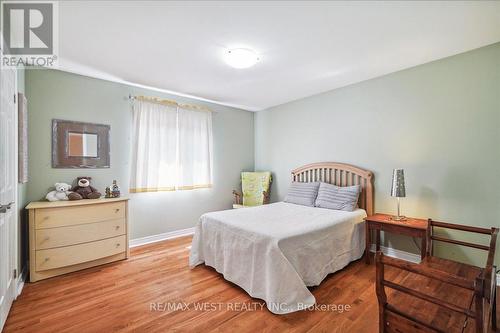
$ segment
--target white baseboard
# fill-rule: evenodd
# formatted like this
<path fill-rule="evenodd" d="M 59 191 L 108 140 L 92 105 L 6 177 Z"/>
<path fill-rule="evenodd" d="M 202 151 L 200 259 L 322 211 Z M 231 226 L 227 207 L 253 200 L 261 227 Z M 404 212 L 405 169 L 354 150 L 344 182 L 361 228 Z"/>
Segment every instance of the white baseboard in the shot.
<path fill-rule="evenodd" d="M 380 246 L 380 248 L 383 254 L 392 257 L 416 263 L 420 263 L 420 256 L 421 255 L 408 252 L 386 247 Z M 496 285 L 500 287 L 500 273 L 499 273 L 497 274 L 496 275 Z M 370 252 L 376 252 L 376 245 L 372 244 Z"/>
<path fill-rule="evenodd" d="M 380 249 L 384 255 L 408 261 L 415 263 L 419 263 L 421 261 L 420 256 L 419 254 L 416 254 L 392 248 L 381 246 L 380 245 Z M 371 252 L 376 252 L 376 245 L 372 243 Z"/>
<path fill-rule="evenodd" d="M 20 295 L 23 289 L 25 283 L 26 275 L 27 272 L 25 268 L 20 274 L 17 279 L 16 282 L 16 298 Z"/>
<path fill-rule="evenodd" d="M 152 243 L 175 238 L 191 235 L 193 235 L 195 228 L 189 228 L 160 234 L 139 238 L 134 239 L 130 240 L 129 245 L 131 247 L 135 247 Z"/>

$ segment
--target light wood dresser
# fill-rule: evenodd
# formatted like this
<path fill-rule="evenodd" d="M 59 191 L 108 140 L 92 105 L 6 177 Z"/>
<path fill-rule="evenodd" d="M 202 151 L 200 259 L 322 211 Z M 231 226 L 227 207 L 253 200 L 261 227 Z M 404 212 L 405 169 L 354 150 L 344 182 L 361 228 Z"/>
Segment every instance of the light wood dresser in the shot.
<path fill-rule="evenodd" d="M 114 198 L 112 199 L 87 199 L 75 201 L 41 202 L 32 202 L 25 208 L 29 210 L 29 241 L 30 281 L 32 282 L 67 273 L 115 261 L 125 259 L 129 257 L 128 208 L 128 198 Z"/>

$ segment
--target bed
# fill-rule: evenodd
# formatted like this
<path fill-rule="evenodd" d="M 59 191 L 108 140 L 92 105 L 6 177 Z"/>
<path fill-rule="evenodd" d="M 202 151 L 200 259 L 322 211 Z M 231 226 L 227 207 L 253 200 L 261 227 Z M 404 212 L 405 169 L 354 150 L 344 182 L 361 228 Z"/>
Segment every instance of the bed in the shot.
<path fill-rule="evenodd" d="M 307 287 L 319 285 L 327 275 L 343 268 L 351 262 L 362 257 L 365 245 L 364 216 L 373 213 L 373 176 L 371 172 L 350 165 L 328 162 L 307 165 L 292 171 L 292 181 L 305 182 L 321 181 L 340 186 L 360 185 L 362 190 L 358 202 L 358 208 L 351 212 L 305 206 L 284 202 L 248 208 L 207 213 L 202 216 L 195 229 L 189 261 L 190 268 L 204 263 L 214 268 L 228 280 L 243 288 L 250 296 L 265 300 L 267 308 L 275 314 L 284 314 L 305 309 L 315 304 L 315 298 Z"/>

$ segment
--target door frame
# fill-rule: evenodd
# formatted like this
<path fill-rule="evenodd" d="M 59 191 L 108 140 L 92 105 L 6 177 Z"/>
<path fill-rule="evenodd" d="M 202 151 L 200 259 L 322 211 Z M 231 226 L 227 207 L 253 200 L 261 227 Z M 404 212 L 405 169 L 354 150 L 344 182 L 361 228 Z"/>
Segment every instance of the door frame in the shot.
<path fill-rule="evenodd" d="M 21 213 L 19 209 L 20 203 L 19 204 L 18 160 L 18 148 L 19 140 L 18 136 L 19 132 L 18 125 L 18 74 L 19 68 L 14 69 L 14 111 L 14 129 L 13 133 L 14 137 L 14 157 L 10 164 L 14 169 L 14 203 L 11 208 L 13 219 L 13 229 L 14 245 L 9 254 L 9 261 L 13 263 L 10 268 L 12 276 L 12 286 L 7 292 L 11 292 L 12 301 L 16 299 L 19 294 L 20 284 L 22 283 L 21 278 L 19 261 L 20 255 L 19 250 L 20 246 L 19 231 L 19 222 L 21 221 L 20 217 Z M 0 31 L 0 45 L 3 45 L 3 33 Z M 10 304 L 7 310 L 7 314 L 5 321 L 7 320 L 12 304 Z M 2 331 L 5 324 L 5 322 L 0 322 L 0 332 Z M 0 47 L 0 60 L 3 55 L 3 51 Z M 18 273 L 14 275 L 14 270 Z"/>
<path fill-rule="evenodd" d="M 15 77 L 14 88 L 15 92 L 14 121 L 15 126 L 14 135 L 15 136 L 14 141 L 15 145 L 14 152 L 15 157 L 13 162 L 14 166 L 14 176 L 15 180 L 14 199 L 15 197 L 13 208 L 15 213 L 14 224 L 14 235 L 15 243 L 13 255 L 14 269 L 16 272 L 15 279 L 14 301 L 20 293 L 18 290 L 21 274 L 20 270 L 22 269 L 19 262 L 20 258 L 20 247 L 21 245 L 19 236 L 19 225 L 21 221 L 21 215 L 19 197 L 19 98 L 18 75 L 19 69 L 15 68 Z"/>

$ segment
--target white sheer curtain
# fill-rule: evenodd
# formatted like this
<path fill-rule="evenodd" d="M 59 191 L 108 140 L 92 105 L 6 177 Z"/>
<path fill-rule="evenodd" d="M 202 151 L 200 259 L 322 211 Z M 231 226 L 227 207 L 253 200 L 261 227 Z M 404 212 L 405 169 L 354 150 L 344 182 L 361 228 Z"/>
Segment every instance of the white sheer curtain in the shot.
<path fill-rule="evenodd" d="M 132 131 L 130 192 L 168 191 L 212 187 L 212 113 L 207 111 L 167 104 L 163 104 L 152 101 L 135 100 L 133 106 Z"/>
<path fill-rule="evenodd" d="M 168 105 L 137 100 L 135 100 L 133 105 L 132 126 L 131 140 L 132 144 L 131 163 L 130 192 L 164 191 L 169 190 L 174 190 L 176 185 L 177 171 L 177 107 L 174 105 Z"/>
<path fill-rule="evenodd" d="M 177 185 L 179 189 L 189 189 L 207 187 L 211 187 L 212 183 L 212 113 L 207 111 L 191 109 L 183 107 L 179 107 L 178 119 L 179 139 L 179 154 L 178 159 L 179 163 L 178 174 L 178 183 Z"/>

